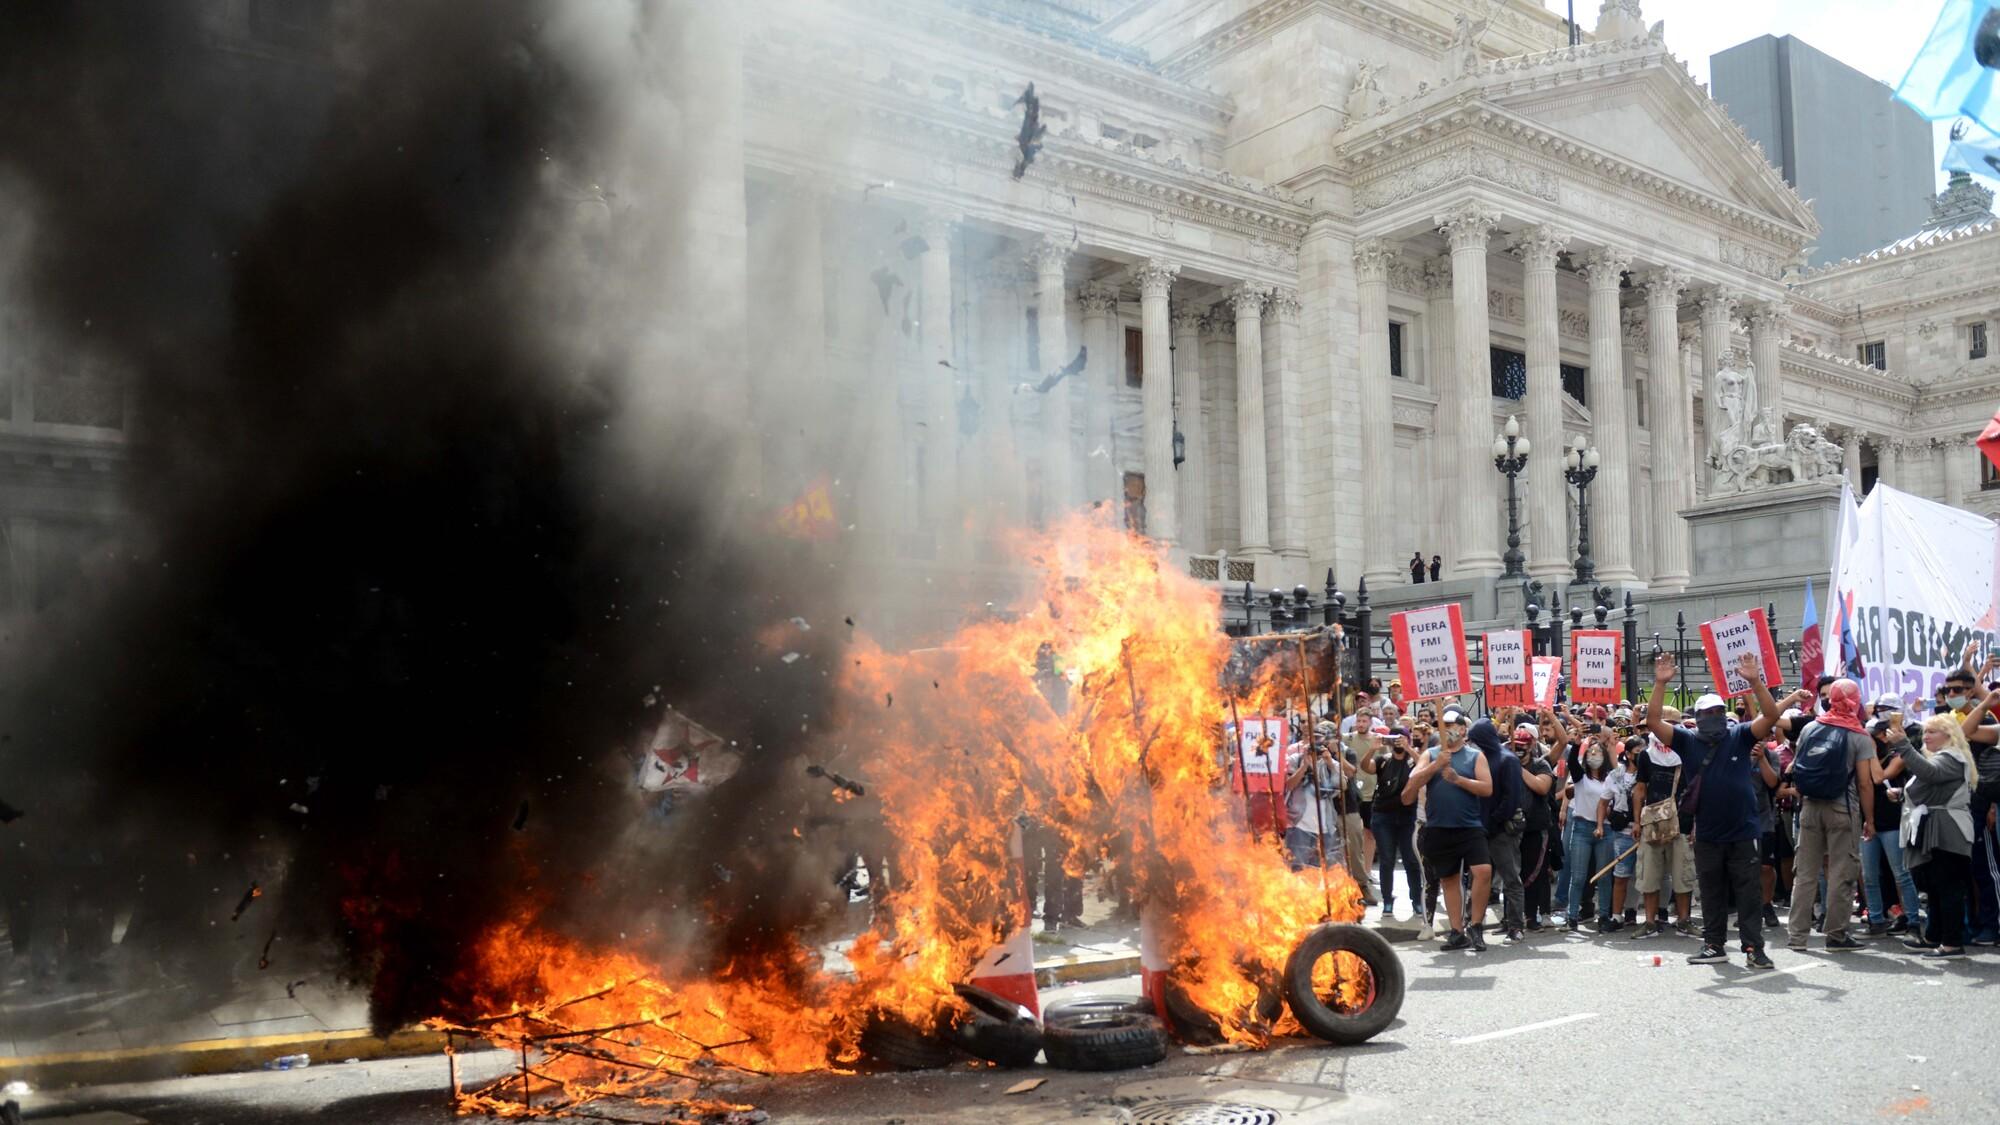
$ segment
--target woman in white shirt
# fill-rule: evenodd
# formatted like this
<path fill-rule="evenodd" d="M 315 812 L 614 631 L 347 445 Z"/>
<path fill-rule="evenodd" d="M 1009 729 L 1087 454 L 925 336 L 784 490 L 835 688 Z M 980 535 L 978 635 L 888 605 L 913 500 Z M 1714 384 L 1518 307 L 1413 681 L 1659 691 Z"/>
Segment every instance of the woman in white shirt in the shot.
<path fill-rule="evenodd" d="M 1608 776 L 1613 767 L 1605 740 L 1600 736 L 1587 736 L 1581 745 L 1573 781 L 1566 799 L 1564 832 L 1565 864 L 1571 875 L 1565 907 L 1568 931 L 1578 932 L 1584 894 L 1590 890 L 1589 878 L 1612 860 L 1614 837 L 1605 827 L 1613 796 Z"/>

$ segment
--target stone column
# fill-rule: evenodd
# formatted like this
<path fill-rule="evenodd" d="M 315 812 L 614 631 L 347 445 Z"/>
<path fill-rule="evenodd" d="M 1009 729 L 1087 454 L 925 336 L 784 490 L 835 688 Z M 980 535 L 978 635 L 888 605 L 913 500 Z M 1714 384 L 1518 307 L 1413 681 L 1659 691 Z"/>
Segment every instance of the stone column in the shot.
<path fill-rule="evenodd" d="M 1072 247 L 1068 238 L 1051 234 L 1043 238 L 1032 251 L 1037 278 L 1039 352 L 1034 373 L 1043 379 L 1067 366 L 1074 356 L 1066 335 L 1066 289 L 1063 272 Z M 1065 379 L 1041 398 L 1043 438 L 1043 520 L 1051 524 L 1077 505 L 1075 478 L 1071 402 L 1074 380 Z"/>
<path fill-rule="evenodd" d="M 1878 483 L 1901 489 L 1901 456 L 1903 449 L 1903 442 L 1885 439 L 1877 443 L 1878 473 L 1877 479 Z"/>
<path fill-rule="evenodd" d="M 1679 325 L 1680 381 L 1683 395 L 1688 398 L 1689 418 L 1698 417 L 1693 412 L 1693 398 L 1697 385 L 1701 386 L 1705 404 L 1706 384 L 1702 370 L 1701 330 L 1698 321 Z M 1704 414 L 1702 418 L 1702 432 L 1697 434 L 1692 423 L 1687 428 L 1686 439 L 1680 454 L 1688 470 L 1692 498 L 1699 499 L 1706 494 L 1709 475 L 1703 465 L 1708 423 Z"/>
<path fill-rule="evenodd" d="M 1179 265 L 1152 258 L 1135 272 L 1141 289 L 1143 454 L 1146 485 L 1146 535 L 1169 545 L 1178 542 L 1180 530 L 1176 475 L 1173 462 L 1174 400 L 1173 356 L 1170 321 L 1170 294 Z"/>
<path fill-rule="evenodd" d="M 1686 459 L 1692 408 L 1680 374 L 1678 303 L 1689 279 L 1673 270 L 1654 270 L 1646 282 L 1650 334 L 1648 414 L 1653 424 L 1653 587 L 1657 590 L 1684 590 L 1690 578 L 1689 532 L 1681 511 L 1692 504 L 1692 466 Z"/>
<path fill-rule="evenodd" d="M 1781 367 L 1781 343 L 1785 337 L 1790 307 L 1782 303 L 1764 303 L 1750 311 L 1751 361 L 1754 366 L 1759 410 L 1771 411 L 1777 439 L 1781 441 L 1785 438 L 1785 408 Z"/>
<path fill-rule="evenodd" d="M 1281 288 L 1273 290 L 1266 304 L 1265 393 L 1265 424 L 1268 442 L 1276 446 L 1267 450 L 1270 474 L 1270 526 L 1274 553 L 1303 559 L 1304 555 L 1302 424 L 1298 373 L 1301 303 L 1295 290 Z"/>
<path fill-rule="evenodd" d="M 1234 313 L 1228 298 L 1212 305 L 1203 321 L 1204 387 L 1209 409 L 1205 411 L 1208 466 L 1202 475 L 1210 500 L 1207 515 L 1212 549 L 1232 549 L 1242 541 L 1240 531 L 1237 397 L 1235 380 L 1236 346 Z"/>
<path fill-rule="evenodd" d="M 1487 256 L 1490 234 L 1501 216 L 1482 204 L 1470 201 L 1434 219 L 1450 243 L 1453 283 L 1455 382 L 1450 397 L 1459 416 L 1458 434 L 1468 443 L 1462 447 L 1458 476 L 1451 481 L 1453 521 L 1457 524 L 1460 553 L 1452 572 L 1454 578 L 1494 577 L 1501 573 L 1501 553 L 1495 533 L 1497 505 L 1496 474 L 1481 453 L 1491 441 L 1490 329 L 1487 302 Z"/>
<path fill-rule="evenodd" d="M 975 278 L 979 304 L 977 347 L 981 408 L 977 443 L 984 468 L 977 489 L 967 488 L 967 496 L 976 491 L 984 494 L 989 517 L 984 523 L 989 534 L 1021 526 L 1026 510 L 1022 461 L 1017 445 L 1014 414 L 1021 374 L 1032 369 L 1023 356 L 1024 321 L 1018 260 L 1009 255 L 988 263 Z"/>
<path fill-rule="evenodd" d="M 1362 465 L 1364 576 L 1379 589 L 1396 582 L 1403 576 L 1394 493 L 1396 480 L 1391 361 L 1389 347 L 1388 274 L 1399 254 L 1393 246 L 1378 239 L 1358 243 L 1354 251 L 1358 298 L 1359 350 L 1358 424 Z"/>
<path fill-rule="evenodd" d="M 1592 415 L 1593 443 L 1602 455 L 1599 475 L 1592 487 L 1592 548 L 1600 581 L 1611 586 L 1638 581 L 1633 562 L 1632 490 L 1636 477 L 1634 468 L 1637 446 L 1631 439 L 1621 344 L 1620 279 L 1631 264 L 1628 252 L 1605 247 L 1587 255 L 1582 266 L 1589 285 L 1590 368 L 1587 383 L 1588 405 Z"/>
<path fill-rule="evenodd" d="M 1201 336 L 1204 320 L 1202 310 L 1183 304 L 1173 309 L 1172 320 L 1174 344 L 1172 366 L 1178 377 L 1176 412 L 1186 449 L 1186 462 L 1174 473 L 1179 483 L 1177 509 L 1180 525 L 1180 542 L 1190 553 L 1208 552 L 1208 494 L 1207 420 L 1204 413 L 1204 387 Z"/>
<path fill-rule="evenodd" d="M 1842 460 L 1842 470 L 1848 481 L 1851 489 L 1858 498 L 1862 492 L 1861 434 L 1849 428 L 1844 434 L 1841 441 L 1843 455 Z"/>
<path fill-rule="evenodd" d="M 960 508 L 956 494 L 958 429 L 954 417 L 954 370 L 958 366 L 953 331 L 951 244 L 958 220 L 950 216 L 934 215 L 924 218 L 919 229 L 926 246 L 920 262 L 921 294 L 920 316 L 922 409 L 925 422 L 922 454 L 926 463 L 924 520 L 938 535 L 941 546 L 949 547 L 959 538 L 956 527 L 950 526 Z"/>
<path fill-rule="evenodd" d="M 1977 433 L 1961 435 L 1944 441 L 1937 454 L 1942 458 L 1942 471 L 1943 503 L 1961 507 L 1967 498 L 1979 489 L 1979 480 L 1976 459 L 1983 459 L 1983 453 L 1977 452 L 1973 444 Z"/>
<path fill-rule="evenodd" d="M 1447 489 L 1454 488 L 1468 457 L 1476 470 L 1491 464 L 1483 454 L 1492 437 L 1479 431 L 1463 432 L 1464 416 L 1451 403 L 1457 377 L 1454 348 L 1456 326 L 1452 310 L 1452 274 L 1449 256 L 1426 261 L 1422 275 L 1426 293 L 1426 372 L 1432 392 L 1441 400 L 1437 415 L 1438 438 L 1433 469 L 1436 478 Z M 1451 504 L 1442 504 L 1437 543 L 1417 545 L 1427 554 L 1441 554 L 1446 568 L 1455 573 L 1462 550 L 1460 544 L 1470 537 L 1459 527 Z"/>
<path fill-rule="evenodd" d="M 1231 292 L 1236 318 L 1236 358 L 1239 520 L 1242 552 L 1253 556 L 1270 554 L 1270 545 L 1262 343 L 1262 312 L 1269 291 L 1249 283 L 1242 283 Z"/>
<path fill-rule="evenodd" d="M 1538 226 L 1527 232 L 1514 248 L 1524 265 L 1525 325 L 1527 378 L 1525 431 L 1534 443 L 1526 473 L 1527 524 L 1531 535 L 1528 572 L 1537 578 L 1567 580 L 1571 574 L 1570 543 L 1566 530 L 1567 484 L 1562 470 L 1565 450 L 1558 326 L 1557 259 L 1571 236 L 1548 226 Z"/>
<path fill-rule="evenodd" d="M 1697 464 L 1704 463 L 1705 454 L 1722 427 L 1715 392 L 1715 378 L 1730 350 L 1730 340 L 1740 295 L 1712 286 L 1699 299 L 1700 320 L 1701 364 L 1704 442 L 1697 451 Z M 1707 473 L 1697 472 L 1698 476 L 1706 477 Z"/>
<path fill-rule="evenodd" d="M 1117 357 L 1120 352 L 1116 314 L 1119 297 L 1118 287 L 1094 281 L 1078 288 L 1085 345 L 1089 350 L 1086 372 L 1088 378 L 1086 427 L 1083 444 L 1086 497 L 1091 503 L 1122 503 L 1114 431 L 1114 406 L 1123 375 Z"/>

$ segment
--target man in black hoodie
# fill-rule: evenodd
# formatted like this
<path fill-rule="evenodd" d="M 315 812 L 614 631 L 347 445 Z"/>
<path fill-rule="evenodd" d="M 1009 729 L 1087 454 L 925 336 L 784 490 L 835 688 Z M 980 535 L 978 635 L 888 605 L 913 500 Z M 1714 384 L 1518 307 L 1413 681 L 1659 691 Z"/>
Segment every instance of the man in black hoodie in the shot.
<path fill-rule="evenodd" d="M 1495 883 L 1499 886 L 1503 903 L 1502 917 L 1505 940 L 1511 943 L 1525 939 L 1525 897 L 1521 869 L 1521 843 L 1525 820 L 1525 791 L 1521 759 L 1505 743 L 1500 729 L 1490 717 L 1472 725 L 1467 740 L 1484 755 L 1493 781 L 1492 793 L 1481 801 Z M 1499 711 L 1501 722 L 1511 731 L 1513 709 Z"/>

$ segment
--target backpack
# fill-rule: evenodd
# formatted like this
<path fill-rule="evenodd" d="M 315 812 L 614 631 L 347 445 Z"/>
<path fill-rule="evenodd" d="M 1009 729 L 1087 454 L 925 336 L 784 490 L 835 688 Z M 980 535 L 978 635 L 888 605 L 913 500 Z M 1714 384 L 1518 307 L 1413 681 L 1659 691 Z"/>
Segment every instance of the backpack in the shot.
<path fill-rule="evenodd" d="M 1848 791 L 1853 774 L 1846 730 L 1824 723 L 1816 723 L 1801 737 L 1792 767 L 1793 781 L 1801 796 L 1812 799 L 1827 800 L 1840 798 Z"/>
<path fill-rule="evenodd" d="M 1680 835 L 1679 824 L 1679 812 L 1676 800 L 1676 793 L 1681 767 L 1676 766 L 1665 797 L 1647 802 L 1640 812 L 1640 830 L 1641 842 L 1656 845 L 1670 843 Z"/>

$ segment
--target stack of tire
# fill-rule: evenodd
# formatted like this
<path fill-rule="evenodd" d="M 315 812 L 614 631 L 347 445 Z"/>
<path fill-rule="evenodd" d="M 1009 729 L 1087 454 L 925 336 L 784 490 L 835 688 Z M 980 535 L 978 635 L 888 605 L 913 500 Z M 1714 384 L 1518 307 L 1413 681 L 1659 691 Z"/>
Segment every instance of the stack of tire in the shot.
<path fill-rule="evenodd" d="M 1224 1037 L 1221 1026 L 1174 985 L 1166 993 L 1167 1020 L 1160 1019 L 1149 999 L 1124 996 L 1078 996 L 1050 1005 L 1039 1022 L 1029 1009 L 982 988 L 960 984 L 955 990 L 967 1010 L 930 1034 L 895 1016 L 878 1013 L 866 1023 L 859 1042 L 863 1053 L 880 1062 L 900 1069 L 932 1069 L 950 1066 L 969 1057 L 1005 1067 L 1029 1067 L 1040 1054 L 1051 1067 L 1082 1071 L 1113 1071 L 1150 1065 L 1166 1058 L 1170 1034 L 1193 1045 L 1219 1043 Z M 1373 931 L 1352 925 L 1328 924 L 1311 931 L 1292 954 L 1281 977 L 1267 982 L 1257 1016 L 1267 1027 L 1276 1022 L 1286 1005 L 1303 1029 L 1331 1043 L 1354 1046 L 1380 1033 L 1396 1017 L 1403 999 L 1404 977 L 1400 961 L 1386 941 Z M 1312 969 L 1323 957 L 1351 953 L 1365 962 L 1372 976 L 1373 1000 L 1358 1011 L 1341 1012 L 1316 994 Z"/>

